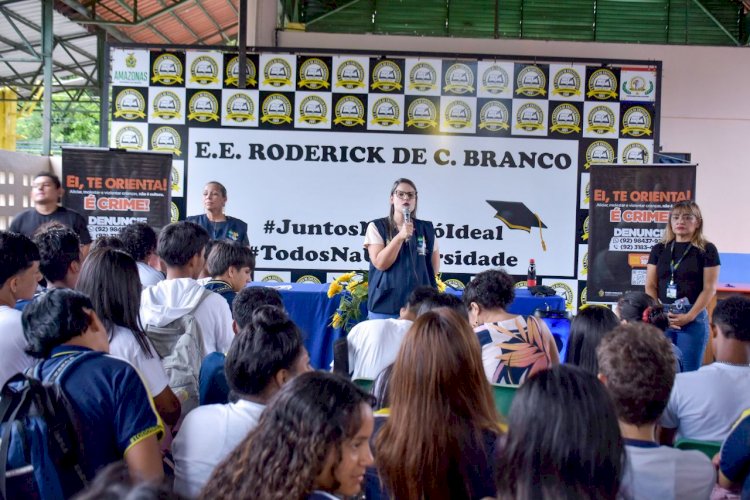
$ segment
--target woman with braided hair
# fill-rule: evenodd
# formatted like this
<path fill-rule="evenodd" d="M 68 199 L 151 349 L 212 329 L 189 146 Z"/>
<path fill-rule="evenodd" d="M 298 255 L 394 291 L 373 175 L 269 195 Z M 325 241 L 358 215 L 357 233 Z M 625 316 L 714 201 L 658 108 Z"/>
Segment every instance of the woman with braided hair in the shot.
<path fill-rule="evenodd" d="M 258 425 L 216 470 L 201 494 L 201 498 L 221 499 L 288 500 L 337 499 L 334 495 L 353 496 L 360 492 L 366 468 L 374 463 L 369 444 L 374 425 L 370 396 L 350 382 L 336 375 L 322 372 L 310 372 L 298 376 L 284 386 L 271 402 L 262 415 Z"/>

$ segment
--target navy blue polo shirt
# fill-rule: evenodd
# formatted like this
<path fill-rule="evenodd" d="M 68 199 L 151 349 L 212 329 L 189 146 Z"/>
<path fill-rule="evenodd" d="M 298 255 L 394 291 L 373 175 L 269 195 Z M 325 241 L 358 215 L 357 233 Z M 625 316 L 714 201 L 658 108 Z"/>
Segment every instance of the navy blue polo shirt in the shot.
<path fill-rule="evenodd" d="M 152 435 L 162 436 L 165 428 L 155 409 L 150 395 L 136 369 L 126 361 L 107 355 L 101 355 L 82 360 L 80 364 L 71 367 L 62 387 L 77 414 L 82 430 L 81 442 L 83 454 L 81 466 L 88 479 L 93 479 L 98 470 L 111 463 L 121 460 L 132 446 Z M 50 358 L 43 361 L 42 376 L 48 376 L 68 355 L 91 350 L 80 346 L 61 345 L 53 349 Z"/>

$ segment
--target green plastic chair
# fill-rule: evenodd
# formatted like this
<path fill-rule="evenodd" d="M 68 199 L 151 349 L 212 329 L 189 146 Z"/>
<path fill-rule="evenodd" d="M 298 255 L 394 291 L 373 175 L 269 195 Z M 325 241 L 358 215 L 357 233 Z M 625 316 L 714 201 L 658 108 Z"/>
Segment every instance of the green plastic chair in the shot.
<path fill-rule="evenodd" d="M 353 383 L 361 389 L 365 391 L 366 392 L 370 393 L 374 382 L 374 380 L 372 379 L 363 378 L 353 379 Z"/>
<path fill-rule="evenodd" d="M 501 415 L 507 417 L 514 397 L 519 386 L 517 385 L 504 385 L 492 384 L 494 398 L 496 411 Z"/>
<path fill-rule="evenodd" d="M 715 441 L 704 441 L 689 439 L 680 439 L 675 442 L 674 447 L 683 450 L 696 450 L 701 452 L 708 456 L 711 460 L 721 450 L 721 442 Z"/>

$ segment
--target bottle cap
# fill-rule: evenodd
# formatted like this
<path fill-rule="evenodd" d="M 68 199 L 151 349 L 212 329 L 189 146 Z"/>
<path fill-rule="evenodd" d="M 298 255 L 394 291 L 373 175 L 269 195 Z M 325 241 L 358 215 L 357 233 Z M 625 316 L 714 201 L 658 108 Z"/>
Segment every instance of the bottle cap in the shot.
<path fill-rule="evenodd" d="M 530 263 L 535 263 L 535 259 L 531 258 L 530 261 Z"/>

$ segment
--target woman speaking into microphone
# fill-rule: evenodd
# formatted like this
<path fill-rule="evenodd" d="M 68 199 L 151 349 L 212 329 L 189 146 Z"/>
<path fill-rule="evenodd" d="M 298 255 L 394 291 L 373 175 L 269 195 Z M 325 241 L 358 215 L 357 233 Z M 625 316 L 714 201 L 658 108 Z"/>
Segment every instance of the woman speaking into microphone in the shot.
<path fill-rule="evenodd" d="M 390 194 L 390 211 L 388 216 L 370 222 L 367 228 L 364 245 L 368 252 L 370 262 L 369 277 L 368 319 L 397 318 L 408 296 L 414 288 L 425 285 L 436 287 L 435 275 L 439 270 L 440 257 L 433 224 L 416 218 L 418 194 L 415 184 L 410 179 L 400 178 L 394 182 Z"/>
<path fill-rule="evenodd" d="M 706 308 L 716 291 L 720 266 L 719 254 L 716 247 L 703 237 L 703 222 L 698 205 L 692 201 L 684 201 L 673 205 L 663 240 L 652 248 L 648 261 L 645 291 L 651 296 L 667 306 L 668 310 L 669 326 L 665 333 L 682 352 L 683 371 L 696 371 L 701 365 L 709 330 Z"/>

